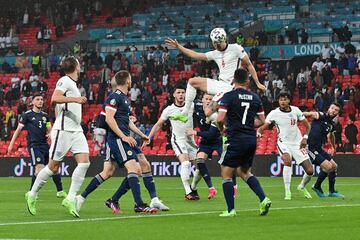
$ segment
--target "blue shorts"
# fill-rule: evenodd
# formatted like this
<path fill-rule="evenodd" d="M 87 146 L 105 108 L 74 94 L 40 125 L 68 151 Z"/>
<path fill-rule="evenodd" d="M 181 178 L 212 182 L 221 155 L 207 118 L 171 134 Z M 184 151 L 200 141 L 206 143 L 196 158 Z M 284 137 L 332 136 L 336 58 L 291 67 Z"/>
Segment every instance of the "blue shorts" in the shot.
<path fill-rule="evenodd" d="M 332 158 L 333 157 L 321 148 L 315 149 L 313 149 L 309 148 L 308 154 L 309 154 L 310 159 L 314 164 L 319 166 L 326 160 L 330 161 Z"/>
<path fill-rule="evenodd" d="M 238 137 L 234 139 L 229 139 L 224 145 L 224 150 L 219 161 L 220 165 L 227 166 L 233 168 L 239 168 L 237 167 L 247 168 L 251 168 L 256 149 L 256 136 L 243 136 L 242 137 Z"/>
<path fill-rule="evenodd" d="M 208 158 L 212 159 L 212 154 L 215 150 L 217 152 L 219 156 L 221 156 L 223 148 L 222 143 L 209 144 L 205 144 L 201 142 L 200 141 L 199 150 L 198 148 L 198 153 L 201 152 L 203 152 L 208 155 Z"/>
<path fill-rule="evenodd" d="M 137 146 L 133 147 L 132 147 L 126 142 L 125 142 L 118 138 L 108 138 L 107 141 L 108 139 L 106 146 L 106 161 L 113 161 L 117 163 L 119 167 L 123 167 L 126 162 L 130 160 L 134 160 L 138 161 L 137 155 L 142 153 L 142 152 Z"/>
<path fill-rule="evenodd" d="M 28 149 L 29 152 L 32 165 L 33 166 L 40 164 L 47 165 L 49 160 L 49 146 L 47 145 L 40 145 L 38 146 L 29 146 Z"/>

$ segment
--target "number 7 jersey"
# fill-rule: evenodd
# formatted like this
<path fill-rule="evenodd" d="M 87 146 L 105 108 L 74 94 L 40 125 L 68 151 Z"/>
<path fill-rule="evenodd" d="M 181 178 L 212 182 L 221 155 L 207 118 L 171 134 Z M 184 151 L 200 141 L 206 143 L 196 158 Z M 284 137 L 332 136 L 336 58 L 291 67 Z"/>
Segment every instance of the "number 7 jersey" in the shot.
<path fill-rule="evenodd" d="M 297 122 L 299 121 L 303 121 L 305 118 L 303 114 L 299 108 L 294 106 L 290 106 L 290 111 L 287 112 L 277 108 L 271 111 L 266 118 L 266 122 L 270 124 L 272 123 L 276 126 L 278 133 L 278 141 L 279 141 L 285 144 L 295 145 L 299 145 L 302 139 L 302 135 L 298 127 Z"/>

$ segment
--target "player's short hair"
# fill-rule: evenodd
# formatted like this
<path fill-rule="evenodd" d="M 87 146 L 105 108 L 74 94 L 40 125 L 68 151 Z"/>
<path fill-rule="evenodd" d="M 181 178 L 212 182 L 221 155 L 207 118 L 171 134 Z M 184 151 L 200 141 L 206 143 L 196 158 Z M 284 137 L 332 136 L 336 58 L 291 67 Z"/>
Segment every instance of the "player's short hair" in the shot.
<path fill-rule="evenodd" d="M 116 72 L 114 77 L 115 79 L 116 84 L 119 86 L 125 85 L 126 84 L 126 80 L 130 77 L 130 73 L 128 71 L 124 70 L 119 70 L 121 71 Z"/>
<path fill-rule="evenodd" d="M 241 69 L 237 69 L 234 74 L 234 82 L 241 84 L 244 84 L 248 79 L 248 72 L 246 70 L 239 68 Z"/>
<path fill-rule="evenodd" d="M 186 91 L 186 89 L 185 85 L 184 85 L 180 83 L 181 84 L 176 84 L 174 88 L 174 93 L 177 89 L 181 89 Z"/>
<path fill-rule="evenodd" d="M 35 93 L 33 96 L 32 100 L 36 98 L 37 97 L 42 97 L 44 96 L 40 93 Z"/>
<path fill-rule="evenodd" d="M 339 107 L 340 111 L 342 109 L 341 105 L 338 103 L 335 102 L 331 103 L 331 105 L 335 105 L 335 106 Z"/>
<path fill-rule="evenodd" d="M 277 100 L 278 102 L 279 100 L 279 99 L 283 97 L 283 98 L 286 97 L 290 100 L 291 100 L 291 95 L 289 93 L 285 92 L 282 92 L 278 95 Z"/>
<path fill-rule="evenodd" d="M 64 71 L 65 74 L 69 74 L 74 72 L 76 69 L 78 62 L 78 60 L 73 56 L 67 56 L 62 60 L 60 64 L 60 68 Z"/>

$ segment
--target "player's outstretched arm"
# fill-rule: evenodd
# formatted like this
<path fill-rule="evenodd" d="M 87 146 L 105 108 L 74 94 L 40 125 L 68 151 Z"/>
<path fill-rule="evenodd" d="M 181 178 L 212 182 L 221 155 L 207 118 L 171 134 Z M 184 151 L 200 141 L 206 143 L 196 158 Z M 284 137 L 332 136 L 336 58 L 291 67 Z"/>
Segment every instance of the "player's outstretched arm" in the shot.
<path fill-rule="evenodd" d="M 257 88 L 263 92 L 267 91 L 265 85 L 261 84 L 259 80 L 255 69 L 250 60 L 249 56 L 247 55 L 245 55 L 242 59 L 243 63 L 246 65 L 249 72 L 254 80 L 255 84 L 256 84 Z"/>
<path fill-rule="evenodd" d="M 86 103 L 87 99 L 86 97 L 67 97 L 65 96 L 63 91 L 56 89 L 53 94 L 51 98 L 51 103 L 54 104 L 71 103 L 77 103 L 82 104 Z"/>
<path fill-rule="evenodd" d="M 17 129 L 16 129 L 12 138 L 8 147 L 7 152 L 9 155 L 12 151 L 14 146 L 14 144 L 17 138 L 20 134 L 21 131 L 24 126 L 23 124 L 19 123 Z"/>
<path fill-rule="evenodd" d="M 130 120 L 129 125 L 130 130 L 134 132 L 134 133 L 138 135 L 143 139 L 145 144 L 150 144 L 150 139 L 139 129 L 137 127 L 134 123 L 134 122 Z"/>
<path fill-rule="evenodd" d="M 309 123 L 306 118 L 304 120 L 300 121 L 305 127 L 305 132 L 303 136 L 303 138 L 300 145 L 300 149 L 305 148 L 307 144 L 307 142 L 308 136 L 310 132 L 310 128 L 311 128 Z"/>
<path fill-rule="evenodd" d="M 154 136 L 161 128 L 165 122 L 165 119 L 164 121 L 161 117 L 153 127 L 150 132 L 148 136 L 148 138 L 151 142 L 151 140 Z M 142 144 L 145 145 L 145 144 L 146 143 Z"/>
<path fill-rule="evenodd" d="M 307 117 L 314 119 L 319 119 L 319 113 L 317 112 L 303 112 L 304 116 Z"/>
<path fill-rule="evenodd" d="M 208 61 L 208 60 L 205 53 L 200 53 L 184 47 L 180 44 L 178 42 L 176 39 L 167 38 L 165 41 L 166 45 L 171 46 L 171 47 L 179 49 L 182 53 L 191 58 L 198 60 L 204 61 Z"/>
<path fill-rule="evenodd" d="M 118 126 L 116 121 L 114 117 L 116 111 L 113 110 L 109 108 L 105 108 L 106 114 L 106 118 L 105 120 L 108 125 L 115 134 L 121 139 L 125 142 L 127 142 L 130 146 L 134 147 L 137 143 L 135 139 L 129 136 L 127 136 L 122 132 Z"/>
<path fill-rule="evenodd" d="M 216 120 L 216 123 L 218 127 L 220 132 L 223 134 L 224 134 L 225 130 L 225 126 L 224 128 L 226 116 L 227 111 L 223 109 L 220 109 Z"/>
<path fill-rule="evenodd" d="M 264 131 L 268 129 L 269 129 L 270 123 L 269 123 L 265 121 L 264 125 L 263 123 L 262 126 L 258 128 L 257 133 L 257 137 L 261 137 Z M 256 123 L 255 126 L 257 125 Z"/>
<path fill-rule="evenodd" d="M 218 110 L 218 103 L 215 101 L 211 101 L 209 105 L 204 108 L 204 112 L 206 117 L 209 117 Z"/>

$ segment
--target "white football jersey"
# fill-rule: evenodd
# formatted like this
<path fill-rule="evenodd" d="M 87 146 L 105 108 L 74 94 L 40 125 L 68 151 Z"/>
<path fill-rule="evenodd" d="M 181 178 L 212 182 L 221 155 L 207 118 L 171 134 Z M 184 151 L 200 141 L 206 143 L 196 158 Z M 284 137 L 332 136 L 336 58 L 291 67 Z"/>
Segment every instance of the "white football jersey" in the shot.
<path fill-rule="evenodd" d="M 223 81 L 230 84 L 233 81 L 234 75 L 235 70 L 239 68 L 241 65 L 241 59 L 248 55 L 247 54 L 242 46 L 241 46 L 237 44 L 228 44 L 227 48 L 223 51 L 214 50 L 209 52 L 205 53 L 207 57 L 208 60 L 214 60 L 218 66 L 220 74 L 219 75 L 219 80 Z"/>
<path fill-rule="evenodd" d="M 183 140 L 188 139 L 190 140 L 194 138 L 191 138 L 187 137 L 186 133 L 186 129 L 191 128 L 193 128 L 193 117 L 192 117 L 194 110 L 194 104 L 193 102 L 188 115 L 191 116 L 186 123 L 177 120 L 175 121 L 170 119 L 170 117 L 179 112 L 183 112 L 185 105 L 180 107 L 181 106 L 176 106 L 174 102 L 173 104 L 165 108 L 162 113 L 160 118 L 165 121 L 169 119 L 172 127 L 172 139 L 178 140 L 176 139 Z"/>
<path fill-rule="evenodd" d="M 298 120 L 301 121 L 305 119 L 305 117 L 299 108 L 294 106 L 290 106 L 291 110 L 290 112 L 285 112 L 277 108 L 271 111 L 267 116 L 265 121 L 270 124 L 270 123 L 274 123 L 277 128 L 278 134 L 278 141 L 279 141 L 285 144 L 299 145 L 302 139 L 302 135 L 299 128 L 297 124 Z"/>
<path fill-rule="evenodd" d="M 56 104 L 56 110 L 57 114 L 53 129 L 57 130 L 74 131 L 83 131 L 81 126 L 82 112 L 82 105 L 78 103 L 65 103 L 61 104 Z M 58 81 L 55 90 L 61 90 L 66 97 L 81 97 L 80 91 L 77 87 L 76 81 L 72 80 L 69 76 L 62 76 Z"/>

